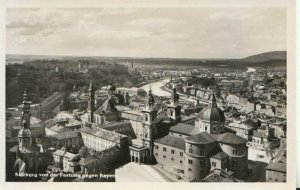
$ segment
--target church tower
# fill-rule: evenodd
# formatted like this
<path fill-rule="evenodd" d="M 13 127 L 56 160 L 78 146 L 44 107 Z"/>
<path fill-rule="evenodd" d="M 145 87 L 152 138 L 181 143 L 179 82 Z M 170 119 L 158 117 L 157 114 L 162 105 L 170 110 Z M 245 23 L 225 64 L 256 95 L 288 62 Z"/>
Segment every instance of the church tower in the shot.
<path fill-rule="evenodd" d="M 88 122 L 89 122 L 93 123 L 94 121 L 94 117 L 95 101 L 95 91 L 92 83 L 90 81 L 89 89 L 89 93 L 88 108 Z"/>
<path fill-rule="evenodd" d="M 154 107 L 154 105 L 155 101 L 153 96 L 152 93 L 151 88 L 148 93 L 148 99 L 146 105 L 146 106 L 143 111 L 142 109 L 143 117 L 143 121 L 142 119 L 143 124 L 148 125 L 153 125 L 151 124 L 155 121 L 157 112 Z"/>
<path fill-rule="evenodd" d="M 30 115 L 31 117 L 30 108 L 30 102 L 28 101 L 28 97 L 25 89 L 23 96 L 22 110 L 21 117 L 21 122 L 22 128 L 19 130 L 18 135 L 18 140 L 19 150 L 23 152 L 24 148 L 28 148 L 31 146 L 32 142 L 32 140 L 30 128 Z"/>
<path fill-rule="evenodd" d="M 168 110 L 167 112 L 168 116 L 169 117 L 178 122 L 182 121 L 181 120 L 181 106 L 179 104 L 179 96 L 176 91 L 176 89 L 177 88 L 173 87 L 173 92 L 171 96 L 171 104 L 167 106 Z"/>
<path fill-rule="evenodd" d="M 25 88 L 23 95 L 23 100 L 21 108 L 22 108 L 21 119 L 21 125 L 25 119 L 26 121 L 26 125 L 29 125 L 26 127 L 30 128 L 30 115 L 31 117 L 30 108 L 30 102 L 28 100 L 28 96 Z"/>
<path fill-rule="evenodd" d="M 143 134 L 142 140 L 145 147 L 148 147 L 150 152 L 149 160 L 151 163 L 153 160 L 153 140 L 155 137 L 157 132 L 156 125 L 157 110 L 154 107 L 155 100 L 154 99 L 151 89 L 150 89 L 148 94 L 148 98 L 145 109 L 143 110 L 142 111 L 143 117 L 142 115 Z"/>

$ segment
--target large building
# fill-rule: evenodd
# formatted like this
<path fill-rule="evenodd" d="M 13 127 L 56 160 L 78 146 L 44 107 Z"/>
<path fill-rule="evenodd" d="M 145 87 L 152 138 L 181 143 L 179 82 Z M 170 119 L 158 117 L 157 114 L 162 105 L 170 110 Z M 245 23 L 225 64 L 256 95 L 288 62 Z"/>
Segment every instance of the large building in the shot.
<path fill-rule="evenodd" d="M 115 108 L 114 104 L 115 100 L 115 87 L 111 82 L 110 84 L 107 88 L 108 92 L 108 97 L 103 104 L 96 109 L 95 104 L 95 91 L 93 86 L 91 82 L 90 84 L 89 91 L 88 110 L 88 122 L 97 124 L 99 126 L 103 126 L 108 120 L 108 122 L 113 121 L 117 121 L 119 118 L 120 112 Z"/>
<path fill-rule="evenodd" d="M 246 144 L 247 140 L 231 133 L 226 132 L 224 125 L 225 121 L 224 113 L 217 107 L 215 95 L 211 95 L 209 105 L 200 111 L 196 121 L 196 125 L 191 125 L 181 122 L 181 109 L 179 102 L 179 97 L 174 87 L 171 98 L 171 102 L 167 107 L 167 117 L 158 119 L 157 116 L 157 110 L 153 107 L 155 100 L 150 90 L 148 94 L 148 99 L 146 107 L 142 111 L 133 113 L 126 113 L 125 116 L 134 120 L 135 124 L 135 132 L 137 137 L 129 148 L 132 162 L 147 163 L 157 163 L 161 165 L 168 171 L 178 176 L 183 178 L 187 181 L 196 181 L 201 180 L 207 176 L 212 169 L 219 169 L 231 171 L 236 178 L 243 179 L 247 178 L 247 163 L 248 152 Z"/>

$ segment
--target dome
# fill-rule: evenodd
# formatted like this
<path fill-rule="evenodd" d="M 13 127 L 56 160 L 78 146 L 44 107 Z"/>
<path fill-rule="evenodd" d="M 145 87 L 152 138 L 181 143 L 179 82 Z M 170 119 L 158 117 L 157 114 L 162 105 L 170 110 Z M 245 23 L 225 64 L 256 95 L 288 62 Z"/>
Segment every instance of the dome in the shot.
<path fill-rule="evenodd" d="M 225 118 L 224 114 L 220 109 L 216 107 L 211 107 L 209 106 L 204 108 L 200 111 L 199 116 L 200 114 L 200 119 L 203 120 L 212 122 L 216 121 L 221 122 L 225 122 Z"/>
<path fill-rule="evenodd" d="M 225 122 L 225 117 L 223 111 L 217 107 L 216 100 L 214 94 L 212 94 L 210 100 L 209 105 L 201 110 L 199 113 L 199 116 L 201 120 L 202 120 L 213 122 Z"/>
<path fill-rule="evenodd" d="M 29 129 L 25 129 L 23 128 L 21 129 L 20 129 L 18 133 L 18 137 L 30 137 L 31 135 L 31 131 Z"/>

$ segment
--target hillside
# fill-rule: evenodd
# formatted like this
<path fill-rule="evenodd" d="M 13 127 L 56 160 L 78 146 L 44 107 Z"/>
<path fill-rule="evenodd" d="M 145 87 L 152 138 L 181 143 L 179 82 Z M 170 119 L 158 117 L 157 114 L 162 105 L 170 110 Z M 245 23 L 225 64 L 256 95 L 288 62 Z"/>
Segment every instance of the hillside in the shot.
<path fill-rule="evenodd" d="M 257 63 L 266 62 L 272 60 L 278 60 L 286 61 L 287 53 L 286 51 L 271 51 L 273 52 L 268 52 L 255 55 L 250 56 L 243 59 L 244 60 L 248 62 Z"/>

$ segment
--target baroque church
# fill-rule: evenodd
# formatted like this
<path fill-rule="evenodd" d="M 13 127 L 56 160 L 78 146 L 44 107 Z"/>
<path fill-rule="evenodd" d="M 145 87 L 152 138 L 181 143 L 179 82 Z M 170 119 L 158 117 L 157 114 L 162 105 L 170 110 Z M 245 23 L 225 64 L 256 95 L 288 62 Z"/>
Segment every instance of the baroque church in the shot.
<path fill-rule="evenodd" d="M 198 114 L 194 125 L 187 124 L 181 115 L 181 107 L 179 103 L 179 96 L 176 91 L 175 87 L 171 96 L 171 102 L 167 107 L 167 117 L 158 119 L 157 111 L 155 108 L 155 99 L 150 89 L 146 104 L 145 108 L 134 115 L 137 117 L 124 117 L 130 120 L 137 137 L 131 141 L 133 143 L 129 146 L 130 152 L 130 161 L 147 164 L 161 164 L 164 168 L 187 181 L 200 181 L 209 174 L 212 170 L 217 169 L 223 170 L 228 172 L 238 179 L 245 179 L 247 175 L 248 150 L 246 145 L 247 140 L 240 137 L 230 132 L 233 132 L 225 126 L 225 118 L 224 114 L 217 106 L 215 95 L 211 94 L 208 106 L 202 109 Z"/>

